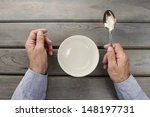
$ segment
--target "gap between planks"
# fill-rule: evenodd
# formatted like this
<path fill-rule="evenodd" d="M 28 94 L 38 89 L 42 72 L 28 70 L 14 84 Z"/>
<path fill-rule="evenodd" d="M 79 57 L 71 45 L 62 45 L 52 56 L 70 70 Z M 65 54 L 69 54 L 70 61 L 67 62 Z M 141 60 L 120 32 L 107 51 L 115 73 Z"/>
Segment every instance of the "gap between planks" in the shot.
<path fill-rule="evenodd" d="M 91 79 L 92 78 L 97 79 L 101 78 L 99 79 L 104 78 L 109 78 L 109 76 L 107 75 L 96 75 L 92 76 L 94 75 L 90 75 L 83 77 L 73 77 L 69 75 L 48 75 L 48 77 L 54 77 L 58 78 L 63 77 L 61 78 L 65 77 L 69 77 L 73 79 L 81 79 L 79 78 L 83 79 L 81 78 L 85 79 L 83 78 L 87 79 Z M 24 73 L 17 74 L 11 73 L 13 74 L 2 74 L 1 72 L 0 76 L 20 76 L 22 78 L 25 74 L 26 73 L 22 74 Z M 132 74 L 134 77 L 139 78 L 146 77 L 144 78 L 149 78 L 150 76 L 150 75 L 136 74 L 137 75 Z"/>
<path fill-rule="evenodd" d="M 138 46 L 133 46 L 135 47 L 131 46 L 133 47 L 128 46 L 124 46 L 122 47 L 126 50 L 150 50 L 150 46 L 140 46 L 142 47 Z M 25 49 L 25 47 L 23 46 L 14 46 L 16 47 L 12 46 L 7 47 L 5 46 L 0 46 L 0 49 Z M 104 46 L 97 46 L 98 49 L 106 50 L 102 47 Z M 55 50 L 59 49 L 59 46 L 53 46 L 53 49 L 57 49 Z"/>
<path fill-rule="evenodd" d="M 28 20 L 0 20 L 0 23 L 103 23 L 102 19 L 41 19 L 43 20 L 39 19 L 32 19 Z M 125 20 L 127 21 L 121 20 L 117 20 L 117 23 L 150 23 L 150 20 Z"/>

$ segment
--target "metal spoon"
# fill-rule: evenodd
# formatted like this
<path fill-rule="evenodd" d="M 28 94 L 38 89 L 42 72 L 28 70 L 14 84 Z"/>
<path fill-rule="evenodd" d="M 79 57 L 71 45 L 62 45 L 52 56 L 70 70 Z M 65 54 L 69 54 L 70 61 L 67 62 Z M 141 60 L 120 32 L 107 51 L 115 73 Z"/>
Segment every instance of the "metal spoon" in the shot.
<path fill-rule="evenodd" d="M 109 42 L 112 47 L 112 31 L 114 28 L 116 22 L 116 18 L 114 14 L 111 10 L 107 10 L 104 14 L 103 19 L 103 23 L 106 29 L 107 28 L 109 31 Z"/>

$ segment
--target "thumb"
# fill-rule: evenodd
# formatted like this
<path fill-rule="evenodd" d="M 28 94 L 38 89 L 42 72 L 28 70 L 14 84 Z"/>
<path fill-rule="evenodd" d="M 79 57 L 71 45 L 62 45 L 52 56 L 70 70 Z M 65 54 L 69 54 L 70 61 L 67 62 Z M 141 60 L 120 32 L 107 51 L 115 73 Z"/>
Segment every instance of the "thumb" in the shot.
<path fill-rule="evenodd" d="M 113 48 L 112 47 L 108 47 L 107 52 L 108 66 L 108 68 L 111 68 L 116 66 L 117 65 L 116 62 L 115 52 Z"/>
<path fill-rule="evenodd" d="M 44 47 L 44 37 L 45 39 L 43 32 L 42 31 L 38 31 L 37 35 L 36 44 L 37 46 Z"/>

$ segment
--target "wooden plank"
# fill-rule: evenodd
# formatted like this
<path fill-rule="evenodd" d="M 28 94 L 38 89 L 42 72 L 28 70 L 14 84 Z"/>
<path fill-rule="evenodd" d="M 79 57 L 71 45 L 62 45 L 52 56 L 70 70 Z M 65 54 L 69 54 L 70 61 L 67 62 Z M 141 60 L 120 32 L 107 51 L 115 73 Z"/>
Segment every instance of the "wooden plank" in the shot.
<path fill-rule="evenodd" d="M 3 75 L 1 76 L 0 74 L 0 99 L 10 99 L 13 93 L 20 81 L 22 77 L 23 76 L 7 76 Z"/>
<path fill-rule="evenodd" d="M 25 42 L 28 35 L 31 30 L 43 27 L 47 28 L 49 30 L 48 35 L 51 39 L 53 41 L 53 45 L 55 46 L 59 46 L 63 40 L 70 36 L 75 35 L 83 35 L 87 36 L 93 40 L 97 45 L 97 46 L 101 47 L 105 44 L 108 43 L 108 32 L 103 26 L 103 24 L 97 23 L 0 23 L 0 47 L 24 47 Z M 149 39 L 150 35 L 150 23 L 117 23 L 116 28 L 113 33 L 113 42 L 121 43 L 124 47 L 129 48 L 150 48 L 150 43 Z"/>
<path fill-rule="evenodd" d="M 47 98 L 45 99 L 116 99 L 116 95 L 111 82 L 108 78 L 106 79 L 102 78 L 98 78 L 98 79 L 90 77 L 84 78 L 80 78 L 62 77 L 56 77 L 53 76 L 49 77 L 48 87 L 47 94 Z M 5 76 L 0 76 L 0 99 L 10 99 L 15 89 L 23 76 L 11 76 L 3 75 Z"/>
<path fill-rule="evenodd" d="M 113 84 L 108 77 L 90 77 L 80 78 L 62 77 L 58 77 L 54 78 L 50 77 L 48 87 L 47 99 L 69 99 L 89 100 L 107 100 L 118 99 Z M 137 77 L 136 79 L 141 87 L 150 98 L 150 77 Z"/>
<path fill-rule="evenodd" d="M 101 78 L 94 78 L 90 77 L 82 78 L 62 77 L 58 77 L 54 78 L 50 77 L 48 87 L 47 99 L 69 99 L 67 100 L 74 99 L 81 99 L 85 100 L 92 99 L 117 99 L 117 98 L 113 85 L 109 79 Z"/>
<path fill-rule="evenodd" d="M 94 19 L 98 20 L 103 18 L 103 14 L 107 9 L 111 9 L 116 15 L 119 20 L 128 21 L 132 20 L 133 21 L 150 21 L 150 1 L 146 0 L 128 0 L 124 1 L 116 0 L 71 0 L 73 1 L 67 0 L 35 0 L 1 0 L 0 9 L 0 20 L 28 20 L 37 19 L 41 20 L 46 19 L 63 19 L 61 20 L 67 19 L 71 20 L 74 19 L 78 20 L 79 19 L 90 19 L 94 20 Z"/>
<path fill-rule="evenodd" d="M 104 99 L 102 100 L 111 99 L 117 99 L 116 93 L 114 89 L 113 84 L 108 77 L 89 77 L 81 78 L 63 77 L 59 77 L 49 76 L 48 85 L 47 95 L 46 99 L 81 99 L 85 100 L 90 99 Z M 14 76 L 0 75 L 0 99 L 10 99 L 15 89 L 23 76 Z M 136 77 L 137 80 L 143 89 L 146 93 L 146 94 L 150 96 L 150 77 Z"/>
<path fill-rule="evenodd" d="M 24 49 L 0 49 L 0 74 L 24 74 L 27 69 L 28 65 L 28 61 L 26 53 Z M 132 74 L 139 76 L 149 76 L 150 74 L 149 65 L 150 67 L 150 59 L 149 61 L 150 55 L 150 50 L 126 50 L 126 52 L 128 55 L 130 59 L 130 69 Z M 67 75 L 67 74 L 63 72 L 63 71 L 60 67 L 57 60 L 57 50 L 55 50 L 54 53 L 53 57 L 50 57 L 49 60 L 49 69 L 48 71 L 49 75 Z M 100 61 L 97 67 L 92 74 L 89 75 L 94 76 L 102 76 L 107 75 L 106 71 L 102 68 L 102 64 L 101 63 L 103 56 L 105 52 L 105 51 L 101 49 L 99 50 L 100 54 Z"/>

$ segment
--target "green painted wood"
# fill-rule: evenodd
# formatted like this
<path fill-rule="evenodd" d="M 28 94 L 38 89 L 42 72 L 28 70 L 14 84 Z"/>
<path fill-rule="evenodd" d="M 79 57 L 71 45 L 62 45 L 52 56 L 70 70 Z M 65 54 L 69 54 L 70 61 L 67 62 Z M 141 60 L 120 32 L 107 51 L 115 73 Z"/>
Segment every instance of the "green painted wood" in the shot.
<path fill-rule="evenodd" d="M 56 19 L 65 20 L 69 19 L 70 20 L 89 20 L 87 19 L 94 20 L 98 20 L 102 19 L 104 13 L 107 9 L 111 9 L 116 15 L 119 21 L 150 21 L 150 1 L 146 0 L 126 0 L 124 1 L 116 0 L 68 0 L 20 0 L 1 0 L 0 7 L 0 20 L 38 20 L 36 19 L 42 20 L 49 19 L 47 20 L 52 20 Z"/>
<path fill-rule="evenodd" d="M 49 36 L 52 41 L 54 46 L 59 46 L 63 40 L 64 40 L 68 37 L 74 35 L 83 35 L 87 36 L 93 40 L 96 44 L 97 46 L 101 47 L 105 44 L 108 43 L 108 30 L 106 30 L 103 26 L 103 24 L 97 23 L 0 23 L 0 47 L 7 47 L 5 48 L 14 47 L 12 48 L 20 47 L 24 47 L 27 38 L 31 30 L 43 27 L 47 28 L 49 31 L 47 35 Z M 124 47 L 129 48 L 150 48 L 150 23 L 118 23 L 116 26 L 115 30 L 113 32 L 113 42 L 122 44 Z"/>

